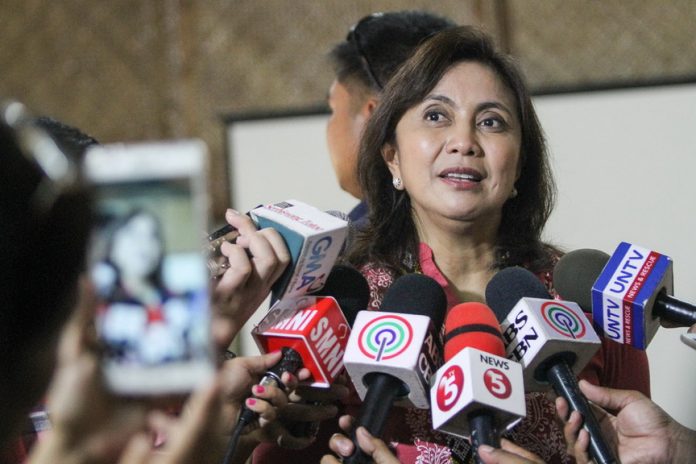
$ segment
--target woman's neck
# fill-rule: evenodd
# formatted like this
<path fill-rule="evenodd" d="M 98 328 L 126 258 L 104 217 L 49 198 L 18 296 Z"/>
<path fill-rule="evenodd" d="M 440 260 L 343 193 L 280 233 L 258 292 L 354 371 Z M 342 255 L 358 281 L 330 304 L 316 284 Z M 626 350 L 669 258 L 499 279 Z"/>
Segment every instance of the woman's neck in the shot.
<path fill-rule="evenodd" d="M 469 228 L 451 231 L 438 228 L 429 228 L 426 232 L 419 230 L 419 239 L 430 247 L 433 253 L 433 259 L 439 270 L 451 285 L 454 292 L 460 301 L 484 301 L 485 287 L 495 273 L 496 252 L 495 245 L 495 231 L 491 230 L 477 232 Z"/>

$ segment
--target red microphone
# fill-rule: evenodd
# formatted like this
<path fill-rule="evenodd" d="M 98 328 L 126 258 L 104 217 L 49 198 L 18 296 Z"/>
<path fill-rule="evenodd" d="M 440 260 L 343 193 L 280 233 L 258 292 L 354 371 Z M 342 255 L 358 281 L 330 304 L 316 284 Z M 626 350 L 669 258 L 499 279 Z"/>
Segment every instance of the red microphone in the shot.
<path fill-rule="evenodd" d="M 521 364 L 504 357 L 505 349 L 497 319 L 489 307 L 481 303 L 463 303 L 452 308 L 448 314 L 445 325 L 445 364 L 437 371 L 430 393 L 433 426 L 440 431 L 460 437 L 470 438 L 475 459 L 479 462 L 477 451 L 479 445 L 486 444 L 496 447 L 500 447 L 500 433 L 526 415 L 522 370 Z"/>
<path fill-rule="evenodd" d="M 502 335 L 497 318 L 490 308 L 482 303 L 471 302 L 458 305 L 452 308 L 448 314 L 445 323 L 444 358 L 446 362 L 466 347 L 474 347 L 478 349 L 501 357 L 505 357 L 505 347 L 502 339 Z"/>

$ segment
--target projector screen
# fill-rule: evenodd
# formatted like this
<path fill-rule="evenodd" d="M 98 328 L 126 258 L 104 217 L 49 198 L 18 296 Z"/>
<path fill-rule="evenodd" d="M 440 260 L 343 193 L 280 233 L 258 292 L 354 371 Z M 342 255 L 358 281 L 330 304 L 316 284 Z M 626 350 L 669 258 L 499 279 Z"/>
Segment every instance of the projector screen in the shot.
<path fill-rule="evenodd" d="M 546 239 L 568 251 L 580 248 L 595 248 L 611 254 L 619 242 L 628 241 L 670 256 L 674 261 L 675 296 L 684 301 L 696 303 L 696 268 L 692 271 L 689 263 L 696 263 L 696 245 L 691 236 L 696 230 L 696 216 L 693 204 L 696 199 L 696 182 L 691 178 L 696 170 L 696 84 L 677 85 L 563 94 L 534 97 L 535 105 L 548 140 L 558 191 L 557 205 L 544 233 Z M 295 198 L 324 209 L 348 210 L 357 202 L 338 188 L 326 149 L 325 136 L 326 114 L 305 114 L 245 120 L 238 118 L 228 120 L 229 174 L 232 195 L 231 204 L 243 211 L 262 203 Z M 679 335 L 687 329 L 661 329 L 649 347 L 653 399 L 683 424 L 696 429 L 696 402 L 691 401 L 696 380 L 696 352 L 680 342 Z M 243 350 L 256 352 L 248 336 L 249 326 L 243 330 Z M 263 307 L 255 316 L 262 317 Z"/>

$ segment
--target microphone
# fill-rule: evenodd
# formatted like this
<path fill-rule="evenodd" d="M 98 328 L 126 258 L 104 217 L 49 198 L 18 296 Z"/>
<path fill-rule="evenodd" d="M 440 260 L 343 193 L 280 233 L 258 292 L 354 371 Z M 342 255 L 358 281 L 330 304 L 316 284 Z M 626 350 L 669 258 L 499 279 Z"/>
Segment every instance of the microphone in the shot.
<path fill-rule="evenodd" d="M 302 297 L 280 300 L 270 308 L 267 314 L 252 331 L 252 335 L 261 352 L 265 353 L 285 347 L 290 347 L 298 353 L 304 365 L 312 374 L 312 387 L 329 387 L 341 371 L 344 365 L 343 359 L 353 323 L 358 312 L 366 308 L 369 301 L 369 287 L 363 276 L 356 269 L 343 265 L 336 265 L 331 271 L 323 288 L 319 293 L 326 296 L 307 295 Z"/>
<path fill-rule="evenodd" d="M 311 386 L 327 387 L 332 383 L 343 368 L 343 355 L 352 324 L 358 311 L 365 308 L 369 301 L 369 287 L 363 276 L 356 270 L 348 266 L 338 265 L 333 268 L 327 279 L 323 290 L 331 296 L 322 297 L 310 295 L 278 301 L 259 324 L 253 329 L 252 334 L 261 352 L 266 353 L 278 349 L 283 353 L 282 359 L 266 373 L 259 384 L 277 386 L 284 389 L 281 378 L 283 372 L 295 372 L 305 366 L 311 373 L 314 381 Z M 224 460 L 225 464 L 232 460 L 243 428 L 256 418 L 256 413 L 244 406 L 230 439 Z"/>
<path fill-rule="evenodd" d="M 429 408 L 429 380 L 439 363 L 441 356 L 435 333 L 442 325 L 446 304 L 446 297 L 441 287 L 431 278 L 418 274 L 409 274 L 396 279 L 385 295 L 380 311 L 361 311 L 356 318 L 344 358 L 344 364 L 363 403 L 355 427 L 363 426 L 374 436 L 380 436 L 392 406 L 396 404 L 424 409 Z M 369 462 L 369 458 L 361 452 L 354 437 L 355 453 L 343 462 Z"/>
<path fill-rule="evenodd" d="M 344 246 L 349 227 L 346 221 L 335 211 L 325 212 L 296 200 L 289 200 L 257 207 L 247 213 L 258 228 L 272 228 L 279 232 L 289 250 L 291 261 L 283 273 L 274 284 L 271 291 L 273 301 L 297 297 L 317 291 L 323 286 L 330 271 Z M 208 261 L 208 266 L 214 278 L 225 272 L 226 266 L 218 262 L 219 248 L 224 241 L 235 241 L 239 234 L 234 227 L 227 225 L 208 235 L 208 251 L 211 256 Z"/>
<path fill-rule="evenodd" d="M 611 257 L 598 250 L 577 250 L 562 257 L 554 271 L 554 280 L 559 292 L 576 295 L 578 300 L 586 311 L 591 308 L 595 325 L 598 331 L 609 339 L 645 350 L 657 331 L 662 320 L 679 327 L 689 327 L 696 323 L 696 306 L 681 301 L 673 297 L 673 274 L 672 261 L 669 257 L 648 249 L 621 242 Z M 573 274 L 583 275 L 575 282 Z"/>
<path fill-rule="evenodd" d="M 470 439 L 476 462 L 480 462 L 477 449 L 482 443 L 500 448 L 500 430 L 509 428 L 526 415 L 522 368 L 520 364 L 505 358 L 505 351 L 498 322 L 491 309 L 481 303 L 462 303 L 449 310 L 445 325 L 445 362 L 436 373 L 430 391 L 433 428 L 449 434 Z"/>
<path fill-rule="evenodd" d="M 553 300 L 537 277 L 527 270 L 519 267 L 512 267 L 501 270 L 490 281 L 486 290 L 486 298 L 501 324 L 508 358 L 518 361 L 523 365 L 524 386 L 527 391 L 546 391 L 551 385 L 556 393 L 565 398 L 571 409 L 579 411 L 584 419 L 584 427 L 590 435 L 589 451 L 597 463 L 616 463 L 616 459 L 601 435 L 601 429 L 586 399 L 579 389 L 576 377 L 601 346 L 601 342 L 582 310 L 575 302 Z"/>

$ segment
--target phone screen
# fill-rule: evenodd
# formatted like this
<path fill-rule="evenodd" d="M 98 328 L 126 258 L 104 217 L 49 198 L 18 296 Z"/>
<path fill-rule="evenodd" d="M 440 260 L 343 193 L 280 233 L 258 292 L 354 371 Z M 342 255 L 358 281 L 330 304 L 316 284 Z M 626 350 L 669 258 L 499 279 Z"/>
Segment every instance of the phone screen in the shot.
<path fill-rule="evenodd" d="M 171 169 L 177 162 L 177 155 L 190 158 L 205 155 L 193 146 L 179 146 L 176 151 L 155 144 L 132 149 L 140 154 L 134 157 L 127 145 L 112 150 L 106 145 L 98 155 L 102 175 L 94 175 L 97 217 L 90 255 L 90 274 L 99 299 L 97 327 L 103 350 L 103 365 L 108 383 L 115 391 L 123 393 L 146 394 L 187 391 L 212 372 L 208 291 L 208 273 L 202 249 L 202 233 L 205 223 L 201 208 L 203 169 L 190 169 L 199 163 L 182 162 L 182 170 Z M 158 168 L 157 158 L 163 157 L 167 167 Z M 109 173 L 107 167 L 110 162 L 119 165 Z M 129 157 L 133 158 L 133 168 L 127 167 Z"/>

